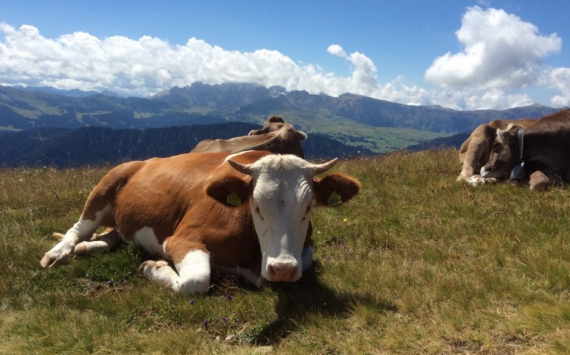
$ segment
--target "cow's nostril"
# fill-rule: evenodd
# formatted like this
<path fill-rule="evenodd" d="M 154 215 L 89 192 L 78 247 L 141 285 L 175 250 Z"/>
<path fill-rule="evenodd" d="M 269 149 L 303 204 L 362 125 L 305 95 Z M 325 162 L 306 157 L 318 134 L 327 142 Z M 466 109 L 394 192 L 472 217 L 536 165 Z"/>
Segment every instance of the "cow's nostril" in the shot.
<path fill-rule="evenodd" d="M 290 282 L 295 281 L 298 269 L 298 265 L 290 263 L 275 263 L 277 264 L 268 265 L 268 274 L 270 278 L 270 281 L 283 282 Z"/>
<path fill-rule="evenodd" d="M 268 267 L 268 273 L 271 278 L 274 279 L 278 273 L 278 268 L 270 265 Z"/>

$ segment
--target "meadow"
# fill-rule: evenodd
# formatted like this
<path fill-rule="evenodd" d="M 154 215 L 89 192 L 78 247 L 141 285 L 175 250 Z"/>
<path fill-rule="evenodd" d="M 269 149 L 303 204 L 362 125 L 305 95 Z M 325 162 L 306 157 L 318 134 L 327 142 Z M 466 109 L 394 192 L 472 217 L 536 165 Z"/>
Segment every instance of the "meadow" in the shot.
<path fill-rule="evenodd" d="M 566 354 L 570 353 L 570 190 L 564 184 L 542 193 L 504 183 L 473 188 L 455 182 L 460 169 L 455 149 L 414 153 L 400 152 L 378 157 L 342 161 L 332 170 L 350 173 L 362 182 L 362 191 L 352 201 L 338 208 L 320 208 L 314 212 L 315 268 L 293 284 L 270 284 L 260 289 L 232 276 L 214 274 L 212 288 L 207 295 L 185 297 L 151 283 L 137 273 L 138 265 L 149 256 L 133 247 L 122 247 L 115 252 L 76 257 L 59 267 L 42 270 L 38 261 L 55 243 L 52 232 L 65 232 L 79 217 L 86 196 L 110 167 L 87 167 L 79 169 L 26 168 L 0 169 L 0 354 Z"/>

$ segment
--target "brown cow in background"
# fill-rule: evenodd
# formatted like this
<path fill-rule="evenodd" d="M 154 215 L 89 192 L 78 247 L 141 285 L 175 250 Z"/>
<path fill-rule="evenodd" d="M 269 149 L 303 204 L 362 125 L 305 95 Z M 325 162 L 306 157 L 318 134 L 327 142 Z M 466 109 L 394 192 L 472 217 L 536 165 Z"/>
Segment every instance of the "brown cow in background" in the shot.
<path fill-rule="evenodd" d="M 570 181 L 570 109 L 564 109 L 535 121 L 533 124 L 524 127 L 515 122 L 510 124 L 504 129 L 497 129 L 492 151 L 488 161 L 481 171 L 482 178 L 505 179 L 509 177 L 516 180 L 525 181 L 529 179 L 530 188 L 534 190 L 541 190 L 547 188 L 551 179 Z"/>
<path fill-rule="evenodd" d="M 496 182 L 496 179 L 490 178 L 482 178 L 479 174 L 481 169 L 488 161 L 491 154 L 491 149 L 497 133 L 497 129 L 505 129 L 510 123 L 515 123 L 523 127 L 525 127 L 537 121 L 536 119 L 522 119 L 504 120 L 494 119 L 488 124 L 482 124 L 475 129 L 468 138 L 461 146 L 459 152 L 459 160 L 462 165 L 462 170 L 456 181 L 462 182 L 466 182 L 471 185 L 476 186 L 480 184 Z"/>
<path fill-rule="evenodd" d="M 265 125 L 262 129 L 250 131 L 249 135 L 233 138 L 227 140 L 219 139 L 201 141 L 191 152 L 237 152 L 249 150 L 266 150 L 276 154 L 292 154 L 304 159 L 304 154 L 300 142 L 306 139 L 307 135 L 303 131 L 298 131 L 290 124 L 286 123 L 282 117 L 278 116 L 272 116 L 266 121 Z"/>

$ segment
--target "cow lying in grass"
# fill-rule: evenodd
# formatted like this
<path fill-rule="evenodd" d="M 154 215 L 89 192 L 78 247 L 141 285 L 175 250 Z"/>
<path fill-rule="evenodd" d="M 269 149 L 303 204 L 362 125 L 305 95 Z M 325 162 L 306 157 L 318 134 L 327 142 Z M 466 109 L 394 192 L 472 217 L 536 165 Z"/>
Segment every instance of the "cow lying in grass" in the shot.
<path fill-rule="evenodd" d="M 310 220 L 314 206 L 337 206 L 349 200 L 359 192 L 359 181 L 343 174 L 333 173 L 321 179 L 317 175 L 326 172 L 337 163 L 337 159 L 321 164 L 313 164 L 293 155 L 278 155 L 265 151 L 248 151 L 240 153 L 189 153 L 171 157 L 129 162 L 116 167 L 103 177 L 88 198 L 79 221 L 69 229 L 58 244 L 45 254 L 40 263 L 43 268 L 55 265 L 77 252 L 108 248 L 109 244 L 104 238 L 89 240 L 99 225 L 115 228 L 105 236 L 115 243 L 118 237 L 128 242 L 140 245 L 147 251 L 171 262 L 174 268 L 164 261 L 147 260 L 139 267 L 147 278 L 184 294 L 203 293 L 209 289 L 211 267 L 240 274 L 257 285 L 264 279 L 271 281 L 294 282 L 312 265 L 312 246 Z"/>
<path fill-rule="evenodd" d="M 459 160 L 462 165 L 462 170 L 456 181 L 462 182 L 466 182 L 473 186 L 488 183 L 496 182 L 496 179 L 491 178 L 485 179 L 479 175 L 481 168 L 488 162 L 493 143 L 496 137 L 497 129 L 505 129 L 510 123 L 516 123 L 521 126 L 525 127 L 535 122 L 537 119 L 528 119 L 502 120 L 496 119 L 487 124 L 483 124 L 477 127 L 460 147 L 459 152 Z"/>
<path fill-rule="evenodd" d="M 198 143 L 192 152 L 236 152 L 248 150 L 266 150 L 278 154 L 294 154 L 304 159 L 304 153 L 300 142 L 306 139 L 307 135 L 304 132 L 296 130 L 291 124 L 285 123 L 284 119 L 280 116 L 271 116 L 266 122 L 262 129 L 250 131 L 248 135 L 233 138 L 225 140 L 223 139 L 210 139 L 204 140 Z"/>
<path fill-rule="evenodd" d="M 570 109 L 565 109 L 544 117 L 525 127 L 514 123 L 503 129 L 497 129 L 492 151 L 488 162 L 481 170 L 481 176 L 486 179 L 492 178 L 497 179 L 505 179 L 509 178 L 517 180 L 529 179 L 529 184 L 531 189 L 541 190 L 547 188 L 552 178 L 570 181 Z"/>

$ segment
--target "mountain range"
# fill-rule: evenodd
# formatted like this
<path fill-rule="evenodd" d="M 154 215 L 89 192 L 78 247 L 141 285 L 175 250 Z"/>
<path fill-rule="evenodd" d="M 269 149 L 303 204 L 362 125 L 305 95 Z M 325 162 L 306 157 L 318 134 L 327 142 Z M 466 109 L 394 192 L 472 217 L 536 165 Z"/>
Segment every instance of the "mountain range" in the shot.
<path fill-rule="evenodd" d="M 277 86 L 267 88 L 256 84 L 240 83 L 229 83 L 213 85 L 194 83 L 185 87 L 174 87 L 147 98 L 123 98 L 111 92 L 100 93 L 75 90 L 58 90 L 51 88 L 23 88 L 0 86 L 0 130 L 17 132 L 41 128 L 44 135 L 55 134 L 56 129 L 74 130 L 87 127 L 103 127 L 117 130 L 124 129 L 140 130 L 178 126 L 203 125 L 242 122 L 255 124 L 257 128 L 271 115 L 281 115 L 288 122 L 312 136 L 332 139 L 358 151 L 365 152 L 383 153 L 458 133 L 471 131 L 479 125 L 493 119 L 536 118 L 555 112 L 557 108 L 535 105 L 504 110 L 458 111 L 436 106 L 410 106 L 347 93 L 337 97 L 311 94 L 305 91 L 289 91 Z M 6 141 L 11 133 L 5 132 L 1 138 Z"/>

